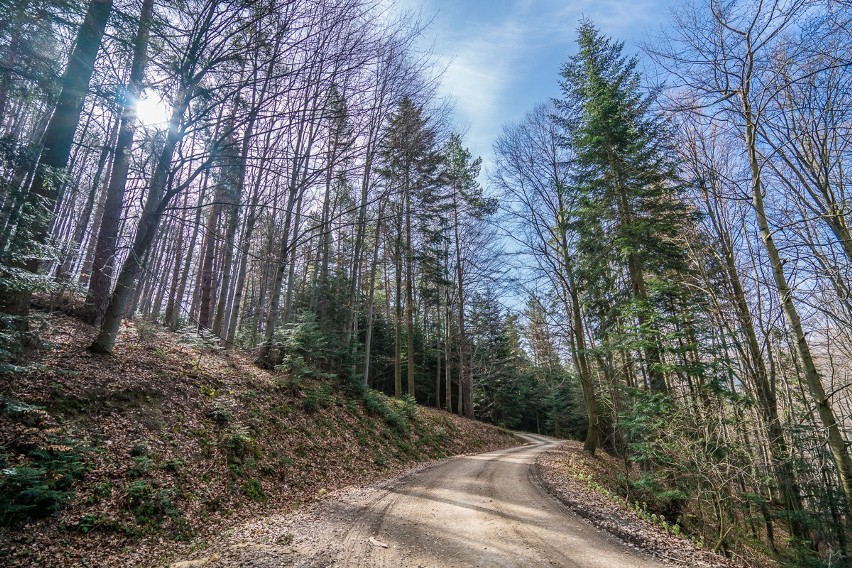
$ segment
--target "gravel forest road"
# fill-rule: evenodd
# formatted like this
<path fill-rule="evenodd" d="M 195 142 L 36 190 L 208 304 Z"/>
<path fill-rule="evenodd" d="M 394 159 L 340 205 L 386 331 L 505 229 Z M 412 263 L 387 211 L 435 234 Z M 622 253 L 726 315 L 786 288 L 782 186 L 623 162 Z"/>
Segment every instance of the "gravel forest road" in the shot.
<path fill-rule="evenodd" d="M 265 519 L 246 532 L 255 538 L 265 533 L 267 542 L 284 533 L 291 542 L 286 546 L 240 545 L 212 558 L 205 566 L 239 566 L 257 568 L 270 566 L 330 567 L 483 567 L 653 568 L 662 566 L 573 515 L 565 506 L 545 492 L 534 479 L 533 464 L 537 455 L 559 441 L 542 436 L 518 434 L 527 443 L 519 447 L 449 460 L 397 479 L 377 488 L 368 488 L 330 497 L 305 512 Z"/>

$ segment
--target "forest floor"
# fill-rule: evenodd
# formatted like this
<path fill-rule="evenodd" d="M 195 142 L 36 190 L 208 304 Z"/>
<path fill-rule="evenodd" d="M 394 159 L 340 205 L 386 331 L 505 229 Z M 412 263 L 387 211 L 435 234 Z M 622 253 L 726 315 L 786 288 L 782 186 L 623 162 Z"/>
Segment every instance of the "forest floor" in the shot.
<path fill-rule="evenodd" d="M 45 315 L 43 337 L 48 343 L 28 370 L 0 376 L 0 563 L 5 566 L 254 566 L 534 566 L 538 565 L 636 567 L 671 565 L 721 568 L 728 563 L 642 517 L 609 489 L 619 465 L 604 453 L 590 458 L 575 444 L 526 435 L 527 443 L 498 428 L 372 393 L 363 395 L 330 378 L 294 380 L 280 373 L 260 371 L 242 353 L 225 352 L 147 324 L 123 326 L 114 356 L 95 356 L 86 350 L 95 330 L 68 315 Z"/>
<path fill-rule="evenodd" d="M 606 531 L 631 548 L 640 550 L 666 565 L 702 568 L 729 568 L 737 565 L 724 557 L 699 546 L 696 542 L 682 535 L 662 518 L 630 503 L 624 498 L 623 465 L 618 460 L 599 450 L 594 457 L 584 453 L 581 442 L 569 441 L 549 448 L 537 458 L 534 468 L 534 475 L 540 484 L 573 512 L 597 528 Z"/>

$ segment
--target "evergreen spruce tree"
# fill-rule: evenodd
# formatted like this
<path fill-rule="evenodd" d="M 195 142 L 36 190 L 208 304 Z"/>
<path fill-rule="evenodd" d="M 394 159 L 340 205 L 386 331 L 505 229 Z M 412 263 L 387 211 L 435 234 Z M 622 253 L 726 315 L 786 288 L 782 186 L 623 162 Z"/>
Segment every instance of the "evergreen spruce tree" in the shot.
<path fill-rule="evenodd" d="M 437 188 L 442 157 L 437 146 L 435 129 L 430 125 L 422 107 L 418 106 L 407 96 L 400 101 L 398 110 L 391 116 L 386 130 L 382 156 L 383 166 L 380 171 L 396 197 L 399 237 L 397 244 L 397 276 L 404 272 L 404 279 L 397 278 L 397 287 L 404 287 L 405 301 L 405 321 L 407 345 L 407 386 L 408 394 L 415 396 L 414 311 L 414 284 L 415 254 L 413 229 L 415 225 L 414 216 L 423 210 L 422 204 L 429 201 L 433 190 Z M 399 299 L 397 305 L 397 324 L 395 358 L 395 395 L 402 396 L 401 373 L 401 334 L 402 318 Z"/>
<path fill-rule="evenodd" d="M 661 118 L 651 110 L 655 98 L 643 92 L 636 59 L 623 56 L 623 44 L 606 38 L 588 20 L 580 24 L 578 38 L 579 52 L 566 63 L 561 71 L 563 100 L 555 101 L 565 133 L 564 141 L 574 151 L 574 182 L 579 199 L 575 217 L 582 274 L 604 329 L 614 334 L 621 329 L 645 361 L 646 384 L 655 392 L 664 394 L 667 390 L 657 318 L 660 294 L 665 294 L 664 275 L 684 268 L 683 253 L 676 240 L 687 210 L 680 199 L 673 156 Z M 623 280 L 625 289 L 617 290 Z"/>
<path fill-rule="evenodd" d="M 463 219 L 471 217 L 478 219 L 494 213 L 496 209 L 496 201 L 483 196 L 482 189 L 477 180 L 481 165 L 481 158 L 474 159 L 469 150 L 463 147 L 460 136 L 454 133 L 450 138 L 445 151 L 445 171 L 446 181 L 451 193 L 451 206 L 454 230 L 455 280 L 458 303 L 457 310 L 459 340 L 458 344 L 459 362 L 459 376 L 461 399 L 460 406 L 462 414 L 469 418 L 473 418 L 472 379 L 468 365 L 465 317 L 465 284 L 466 261 L 462 254 L 461 236 Z"/>
<path fill-rule="evenodd" d="M 516 427 L 522 420 L 524 396 L 518 380 L 516 352 L 513 348 L 512 335 L 518 335 L 510 332 L 510 322 L 504 315 L 498 299 L 493 289 L 488 288 L 482 293 L 473 293 L 470 302 L 469 341 L 472 347 L 469 373 L 470 377 L 476 376 L 475 403 L 477 417 L 507 427 Z"/>

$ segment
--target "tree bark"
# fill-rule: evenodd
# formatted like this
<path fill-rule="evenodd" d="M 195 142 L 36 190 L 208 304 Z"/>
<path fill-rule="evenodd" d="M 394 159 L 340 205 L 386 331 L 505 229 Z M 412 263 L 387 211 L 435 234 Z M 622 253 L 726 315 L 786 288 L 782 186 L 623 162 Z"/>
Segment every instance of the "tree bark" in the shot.
<path fill-rule="evenodd" d="M 183 265 L 179 282 L 174 295 L 170 295 L 166 310 L 168 314 L 166 318 L 166 324 L 171 330 L 176 330 L 180 321 L 180 314 L 182 305 L 186 292 L 186 288 L 190 277 L 195 249 L 201 221 L 202 207 L 208 187 L 207 181 L 209 174 L 209 169 L 202 174 L 201 188 L 199 194 L 189 243 L 186 250 L 187 252 Z M 190 311 L 187 311 L 187 317 L 191 317 Z"/>
<path fill-rule="evenodd" d="M 225 192 L 224 185 L 220 182 L 216 187 L 213 197 L 213 201 L 205 227 L 205 237 L 203 241 L 201 271 L 198 325 L 205 329 L 210 327 L 211 319 L 214 288 L 214 265 L 218 232 L 219 219 Z"/>
<path fill-rule="evenodd" d="M 106 163 L 113 149 L 112 145 L 118 133 L 118 123 L 116 119 L 110 129 L 99 157 L 97 168 L 82 212 L 75 228 L 69 250 L 59 272 L 59 278 L 63 280 L 70 279 L 77 261 L 83 256 L 80 251 L 86 235 L 86 231 L 90 229 L 90 223 L 91 217 Z M 111 173 L 107 171 L 106 175 L 107 179 Z"/>
<path fill-rule="evenodd" d="M 55 213 L 59 192 L 56 174 L 67 166 L 75 134 L 94 67 L 95 61 L 112 7 L 112 0 L 90 0 L 84 20 L 79 30 L 62 79 L 62 87 L 56 106 L 41 140 L 42 151 L 30 186 L 28 199 L 40 214 L 31 228 L 31 238 L 35 243 L 42 244 L 47 240 L 52 217 Z M 21 317 L 20 328 L 26 329 L 29 310 L 30 294 L 29 290 L 15 293 L 3 301 L 7 312 Z M 38 258 L 30 258 L 23 263 L 26 270 L 34 274 L 38 272 L 39 262 Z"/>
<path fill-rule="evenodd" d="M 367 317 L 365 343 L 365 362 L 363 378 L 363 385 L 369 386 L 370 369 L 372 348 L 372 343 L 374 312 L 375 281 L 378 265 L 379 243 L 381 232 L 382 218 L 384 210 L 384 200 L 380 204 L 377 217 L 375 233 L 375 246 L 373 250 L 372 263 L 370 273 L 367 312 Z"/>
<path fill-rule="evenodd" d="M 174 109 L 169 122 L 169 128 L 164 146 L 159 155 L 153 176 L 150 183 L 147 197 L 138 224 L 135 237 L 130 252 L 120 271 L 115 289 L 110 297 L 98 335 L 90 348 L 93 352 L 108 354 L 112 353 L 120 324 L 124 317 L 128 315 L 128 305 L 132 298 L 137 280 L 145 267 L 145 258 L 155 238 L 162 214 L 169 201 L 166 192 L 174 152 L 183 135 L 181 127 L 184 115 L 192 96 L 192 87 L 180 95 L 180 103 Z"/>
<path fill-rule="evenodd" d="M 459 379 L 460 390 L 459 401 L 459 413 L 470 419 L 474 418 L 472 402 L 472 378 L 469 372 L 466 359 L 466 352 L 467 344 L 465 332 L 464 267 L 461 251 L 459 225 L 459 209 L 457 188 L 453 185 L 453 204 L 456 270 L 456 280 L 458 299 L 458 322 Z"/>
<path fill-rule="evenodd" d="M 452 326 L 451 302 L 449 286 L 445 286 L 445 291 L 446 298 L 445 307 L 445 323 L 444 352 L 445 362 L 444 369 L 445 405 L 444 407 L 446 411 L 452 413 L 453 408 L 452 403 L 452 385 L 451 362 L 451 324 Z"/>
<path fill-rule="evenodd" d="M 733 244 L 729 233 L 717 216 L 710 197 L 710 188 L 703 182 L 701 188 L 708 218 L 717 236 L 719 249 L 724 261 L 727 279 L 731 286 L 740 332 L 744 334 L 747 351 L 741 355 L 753 384 L 762 418 L 766 426 L 769 445 L 769 459 L 772 464 L 780 492 L 786 509 L 791 512 L 788 523 L 792 535 L 801 540 L 808 540 L 807 532 L 798 519 L 798 515 L 802 510 L 800 491 L 789 463 L 790 455 L 780 422 L 774 385 L 770 381 L 755 329 L 754 320 L 749 309 L 736 261 Z"/>
<path fill-rule="evenodd" d="M 405 262 L 406 266 L 405 275 L 405 310 L 407 338 L 407 389 L 410 396 L 415 397 L 415 371 L 414 348 L 414 305 L 413 290 L 414 268 L 414 255 L 412 239 L 411 216 L 411 205 L 410 184 L 406 179 L 405 198 Z"/>
<path fill-rule="evenodd" d="M 801 362 L 807 387 L 826 435 L 827 443 L 837 469 L 839 481 L 846 500 L 846 517 L 852 517 L 852 461 L 838 421 L 822 383 L 821 377 L 816 365 L 793 298 L 793 294 L 784 271 L 784 262 L 776 245 L 769 224 L 764 205 L 764 191 L 756 144 L 756 130 L 749 95 L 749 84 L 744 84 L 740 94 L 745 128 L 744 137 L 751 174 L 752 202 L 756 215 L 758 227 L 771 265 L 773 278 L 779 293 L 782 308 L 794 337 L 796 352 Z M 749 62 L 753 62 L 753 54 L 749 53 Z"/>
<path fill-rule="evenodd" d="M 98 234 L 86 301 L 84 308 L 84 318 L 88 323 L 97 324 L 101 322 L 109 301 L 111 284 L 115 266 L 123 199 L 130 165 L 130 156 L 136 124 L 136 110 L 135 103 L 143 89 L 144 72 L 147 61 L 147 47 L 153 12 L 153 0 L 144 0 L 141 9 L 137 34 L 134 43 L 134 52 L 128 85 L 124 94 L 120 98 L 121 115 L 118 138 L 116 143 L 109 185 L 106 192 L 106 198 L 100 229 Z"/>
<path fill-rule="evenodd" d="M 397 398 L 402 396 L 402 380 L 401 367 L 402 363 L 401 359 L 402 355 L 402 307 L 402 247 L 401 238 L 398 234 L 395 240 L 395 276 L 396 280 L 395 293 L 395 329 L 394 352 L 394 394 Z M 402 229 L 399 225 L 400 220 L 398 216 L 398 229 Z"/>

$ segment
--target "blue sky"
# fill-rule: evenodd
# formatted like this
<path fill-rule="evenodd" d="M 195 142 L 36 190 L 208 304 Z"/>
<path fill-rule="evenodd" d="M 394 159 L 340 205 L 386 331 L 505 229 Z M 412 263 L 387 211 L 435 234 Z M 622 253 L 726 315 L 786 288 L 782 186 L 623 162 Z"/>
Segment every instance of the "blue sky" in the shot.
<path fill-rule="evenodd" d="M 657 32 L 669 19 L 669 8 L 677 4 L 675 0 L 402 0 L 398 6 L 421 11 L 425 19 L 434 16 L 434 21 L 425 34 L 425 41 L 432 43 L 440 64 L 446 67 L 442 85 L 443 94 L 451 96 L 455 103 L 456 122 L 461 129 L 466 131 L 465 142 L 474 154 L 482 156 L 487 167 L 491 152 L 491 145 L 505 123 L 518 120 L 536 104 L 558 95 L 558 73 L 562 64 L 575 50 L 576 28 L 581 17 L 589 18 L 607 35 L 626 42 L 625 48 L 628 53 L 638 53 L 640 43 L 648 33 Z"/>

